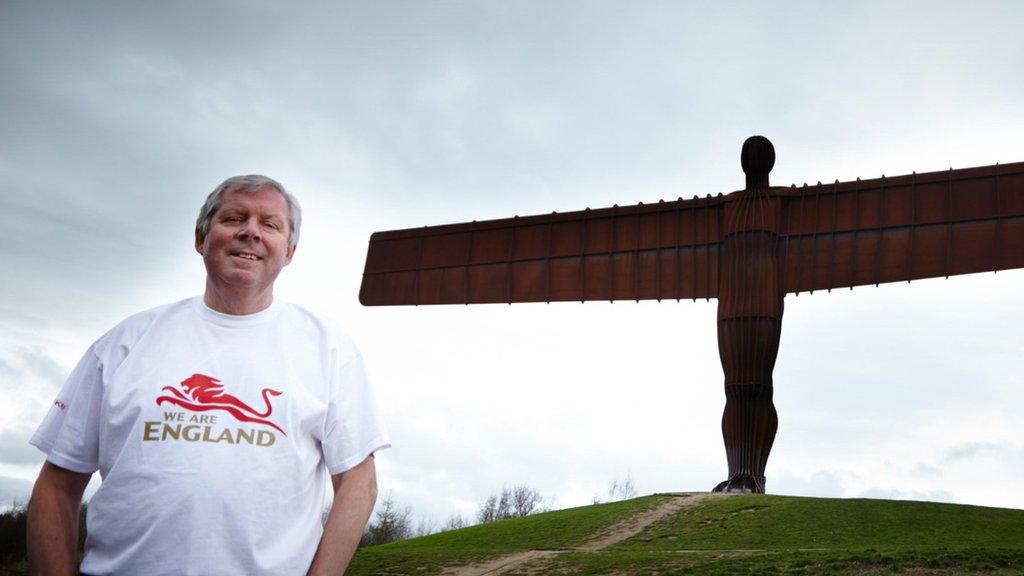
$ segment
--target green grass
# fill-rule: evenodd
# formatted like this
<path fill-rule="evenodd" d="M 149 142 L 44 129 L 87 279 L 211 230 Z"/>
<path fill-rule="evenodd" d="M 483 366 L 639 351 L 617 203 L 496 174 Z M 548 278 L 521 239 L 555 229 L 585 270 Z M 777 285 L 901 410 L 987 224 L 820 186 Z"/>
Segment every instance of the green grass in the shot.
<path fill-rule="evenodd" d="M 727 576 L 736 575 L 865 575 L 904 574 L 917 576 L 939 574 L 1020 575 L 1024 566 L 1024 551 L 966 550 L 958 552 L 889 552 L 868 551 L 856 552 L 839 550 L 811 552 L 759 552 L 737 553 L 706 551 L 695 553 L 618 551 L 562 554 L 554 558 L 521 566 L 504 576 L 535 576 L 539 574 L 554 574 L 580 576 L 654 576 L 697 575 Z"/>
<path fill-rule="evenodd" d="M 689 549 L 712 550 L 787 550 L 815 548 L 894 551 L 940 549 L 1024 548 L 1024 511 L 926 502 L 855 499 L 812 498 L 756 495 L 738 495 L 727 498 L 713 499 L 664 519 L 615 548 L 619 550 L 649 551 Z"/>
<path fill-rule="evenodd" d="M 625 501 L 554 511 L 446 532 L 400 542 L 359 549 L 347 575 L 428 574 L 438 572 L 442 566 L 465 564 L 488 558 L 525 550 L 566 548 L 581 545 L 593 535 L 615 523 L 654 506 L 663 500 L 664 496 L 649 496 Z"/>
<path fill-rule="evenodd" d="M 1024 574 L 1024 511 L 920 502 L 802 498 L 777 496 L 745 495 L 707 500 L 659 521 L 638 534 L 609 549 L 596 552 L 564 552 L 517 567 L 509 576 L 536 576 L 542 574 L 596 576 L 712 574 L 843 575 Z M 553 512 L 360 550 L 349 573 L 357 576 L 435 574 L 445 566 L 461 565 L 523 550 L 558 550 L 580 545 L 611 524 L 662 501 L 670 496 L 651 496 L 629 501 Z"/>

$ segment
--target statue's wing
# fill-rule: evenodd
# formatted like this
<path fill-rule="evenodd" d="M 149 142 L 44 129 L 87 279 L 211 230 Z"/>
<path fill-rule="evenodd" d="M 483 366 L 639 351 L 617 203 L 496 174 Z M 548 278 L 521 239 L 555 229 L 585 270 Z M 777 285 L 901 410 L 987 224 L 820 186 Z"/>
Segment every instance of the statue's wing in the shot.
<path fill-rule="evenodd" d="M 647 204 L 373 233 L 370 240 L 359 300 L 365 305 L 407 305 L 544 302 L 565 301 L 714 298 L 717 294 L 717 273 L 723 196 Z"/>
<path fill-rule="evenodd" d="M 363 305 L 403 305 L 716 298 L 723 210 L 727 197 L 719 196 L 677 201 L 382 232 L 371 235 L 360 295 Z M 787 293 L 837 288 L 1024 267 L 1024 163 L 1010 164 L 773 190 L 782 200 L 778 256 Z"/>
<path fill-rule="evenodd" d="M 783 264 L 785 292 L 792 293 L 1019 268 L 1024 267 L 1024 163 L 1007 164 L 793 188 L 779 193 L 784 196 L 778 257 Z"/>

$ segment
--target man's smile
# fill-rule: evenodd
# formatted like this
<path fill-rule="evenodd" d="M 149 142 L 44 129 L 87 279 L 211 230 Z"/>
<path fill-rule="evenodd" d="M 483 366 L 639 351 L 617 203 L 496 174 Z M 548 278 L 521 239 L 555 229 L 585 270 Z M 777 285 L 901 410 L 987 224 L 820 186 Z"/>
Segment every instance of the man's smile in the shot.
<path fill-rule="evenodd" d="M 258 261 L 263 259 L 259 256 L 250 252 L 232 252 L 231 255 L 235 257 L 251 261 Z"/>

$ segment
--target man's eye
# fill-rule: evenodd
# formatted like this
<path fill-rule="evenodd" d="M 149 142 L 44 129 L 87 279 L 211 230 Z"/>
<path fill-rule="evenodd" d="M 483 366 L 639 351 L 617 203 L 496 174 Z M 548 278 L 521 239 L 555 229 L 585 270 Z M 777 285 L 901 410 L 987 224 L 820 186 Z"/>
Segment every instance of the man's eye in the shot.
<path fill-rule="evenodd" d="M 241 219 L 237 216 L 229 216 L 224 218 L 225 223 L 226 222 L 239 222 Z"/>
<path fill-rule="evenodd" d="M 266 222 L 265 225 L 270 228 L 276 230 L 280 228 L 278 224 L 274 222 Z"/>

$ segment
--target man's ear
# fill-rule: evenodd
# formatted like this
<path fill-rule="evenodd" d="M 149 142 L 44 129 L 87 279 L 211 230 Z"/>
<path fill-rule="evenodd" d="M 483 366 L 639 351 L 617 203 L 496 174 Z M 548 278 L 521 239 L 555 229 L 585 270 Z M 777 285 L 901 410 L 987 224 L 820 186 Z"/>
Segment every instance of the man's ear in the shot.
<path fill-rule="evenodd" d="M 289 265 L 291 261 L 297 248 L 297 244 L 293 245 L 289 245 L 286 251 L 286 256 L 285 265 Z"/>
<path fill-rule="evenodd" d="M 199 254 L 203 254 L 204 238 L 201 233 L 198 227 L 195 231 L 195 249 Z"/>

